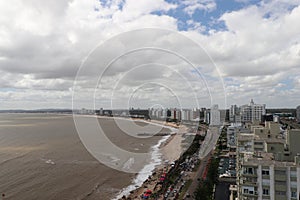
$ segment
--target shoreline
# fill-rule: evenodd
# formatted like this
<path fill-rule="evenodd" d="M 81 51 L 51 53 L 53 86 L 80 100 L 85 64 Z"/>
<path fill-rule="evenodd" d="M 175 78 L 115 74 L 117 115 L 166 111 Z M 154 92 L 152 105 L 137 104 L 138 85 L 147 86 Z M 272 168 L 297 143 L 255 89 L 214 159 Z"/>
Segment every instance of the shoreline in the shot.
<path fill-rule="evenodd" d="M 145 191 L 149 189 L 153 191 L 160 188 L 156 188 L 159 179 L 162 174 L 168 172 L 170 164 L 175 161 L 179 159 L 183 152 L 182 141 L 183 143 L 183 135 L 188 132 L 188 127 L 185 125 L 181 125 L 179 126 L 173 123 L 163 121 L 153 120 L 150 121 L 142 119 L 138 119 L 121 117 L 116 117 L 88 115 L 79 115 L 81 116 L 90 117 L 94 117 L 100 119 L 114 119 L 131 121 L 136 122 L 141 122 L 169 129 L 170 130 L 170 134 L 163 136 L 157 143 L 157 144 L 152 146 L 149 152 L 151 155 L 151 162 L 145 164 L 143 168 L 136 174 L 129 185 L 121 189 L 120 192 L 113 196 L 111 199 L 116 200 L 123 199 L 141 199 L 140 197 Z"/>
<path fill-rule="evenodd" d="M 131 184 L 124 188 L 114 197 L 113 196 L 113 200 L 116 200 L 123 199 L 124 196 L 130 196 L 138 193 L 142 194 L 143 192 L 144 185 L 147 180 L 149 181 L 149 177 L 153 176 L 153 174 L 158 172 L 157 170 L 162 167 L 163 164 L 162 159 L 163 161 L 162 156 L 160 148 L 163 144 L 165 142 L 168 140 L 169 136 L 164 136 L 161 140 L 157 141 L 159 142 L 151 148 L 151 153 L 152 157 L 151 158 L 152 162 L 146 164 L 143 168 L 132 180 Z"/>
<path fill-rule="evenodd" d="M 153 169 L 143 181 L 142 184 L 136 187 L 129 191 L 127 189 L 127 194 L 121 191 L 113 200 L 120 199 L 129 199 L 134 200 L 140 199 L 140 196 L 147 190 L 153 191 L 157 189 L 156 187 L 159 179 L 162 174 L 168 172 L 170 164 L 174 162 L 179 159 L 183 152 L 182 143 L 183 139 L 182 135 L 186 133 L 188 129 L 185 125 L 181 125 L 177 130 L 175 134 L 170 134 L 172 135 L 165 136 L 154 146 L 158 146 L 159 155 L 158 160 L 159 158 L 159 164 L 156 164 Z M 173 125 L 169 126 L 170 123 L 166 123 L 162 122 L 156 123 L 157 121 L 155 121 L 151 124 L 159 125 L 168 126 L 168 128 L 174 129 Z M 140 175 L 140 172 L 135 179 L 132 180 L 134 184 L 136 178 Z M 142 120 L 138 120 L 144 122 L 148 123 L 148 121 Z M 134 186 L 132 185 L 126 187 Z"/>

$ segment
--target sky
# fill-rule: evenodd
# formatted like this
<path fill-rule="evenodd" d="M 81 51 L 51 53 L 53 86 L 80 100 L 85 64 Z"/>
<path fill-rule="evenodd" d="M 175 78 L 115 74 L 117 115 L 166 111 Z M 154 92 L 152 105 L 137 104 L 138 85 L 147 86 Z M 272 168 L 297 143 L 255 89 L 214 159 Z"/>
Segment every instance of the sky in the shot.
<path fill-rule="evenodd" d="M 51 1 L 29 0 L 0 1 L 0 110 L 14 109 L 69 108 L 85 108 L 172 107 L 188 108 L 197 107 L 209 107 L 213 104 L 219 104 L 221 108 L 228 107 L 232 104 L 242 105 L 249 103 L 251 99 L 260 104 L 265 104 L 270 108 L 286 107 L 294 108 L 300 104 L 300 0 L 128 0 L 55 0 Z"/>

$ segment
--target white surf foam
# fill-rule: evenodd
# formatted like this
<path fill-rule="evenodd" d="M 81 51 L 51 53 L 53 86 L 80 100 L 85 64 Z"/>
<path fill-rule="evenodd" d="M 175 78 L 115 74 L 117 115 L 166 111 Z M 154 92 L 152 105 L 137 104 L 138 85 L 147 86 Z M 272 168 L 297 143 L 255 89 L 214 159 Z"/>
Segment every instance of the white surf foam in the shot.
<path fill-rule="evenodd" d="M 152 174 L 156 166 L 161 164 L 162 159 L 162 155 L 160 152 L 160 148 L 161 144 L 165 142 L 170 136 L 171 135 L 166 135 L 168 136 L 164 136 L 156 145 L 152 146 L 151 151 L 151 161 L 149 164 L 145 165 L 143 169 L 139 172 L 137 176 L 132 182 L 132 184 L 125 188 L 121 190 L 121 192 L 112 200 L 117 200 L 121 198 L 125 195 L 125 196 L 130 194 L 130 191 L 134 190 L 138 187 L 142 187 L 141 186 L 146 179 Z"/>

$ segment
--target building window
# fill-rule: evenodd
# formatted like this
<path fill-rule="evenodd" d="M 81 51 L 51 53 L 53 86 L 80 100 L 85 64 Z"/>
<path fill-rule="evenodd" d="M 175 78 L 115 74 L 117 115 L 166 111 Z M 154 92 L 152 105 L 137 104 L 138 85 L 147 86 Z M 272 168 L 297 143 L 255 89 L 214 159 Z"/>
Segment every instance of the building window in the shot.
<path fill-rule="evenodd" d="M 291 187 L 296 188 L 297 188 L 297 182 L 295 181 L 291 181 L 290 184 Z"/>
<path fill-rule="evenodd" d="M 242 188 L 244 189 L 242 190 L 243 192 L 243 194 L 254 194 L 255 192 L 253 187 L 246 187 L 248 186 Z"/>
<path fill-rule="evenodd" d="M 263 195 L 269 195 L 269 189 L 263 189 Z"/>
<path fill-rule="evenodd" d="M 293 191 L 291 193 L 291 197 L 293 198 L 297 198 L 297 192 Z"/>
<path fill-rule="evenodd" d="M 246 167 L 244 171 L 244 174 L 254 174 L 254 169 L 252 168 L 248 168 Z"/>
<path fill-rule="evenodd" d="M 297 177 L 297 172 L 295 171 L 290 171 L 290 176 L 293 177 Z"/>
<path fill-rule="evenodd" d="M 262 170 L 262 175 L 266 175 L 269 176 L 269 170 Z"/>

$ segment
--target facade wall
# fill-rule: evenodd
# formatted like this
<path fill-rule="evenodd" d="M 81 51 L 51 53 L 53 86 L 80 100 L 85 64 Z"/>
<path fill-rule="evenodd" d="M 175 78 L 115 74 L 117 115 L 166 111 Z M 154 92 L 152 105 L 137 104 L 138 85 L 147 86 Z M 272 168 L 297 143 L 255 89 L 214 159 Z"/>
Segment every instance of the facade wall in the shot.
<path fill-rule="evenodd" d="M 221 125 L 220 112 L 218 108 L 218 105 L 213 105 L 210 112 L 210 125 L 214 126 L 218 126 Z"/>
<path fill-rule="evenodd" d="M 298 153 L 300 153 L 300 147 L 299 143 L 300 139 L 300 129 L 292 129 L 288 131 L 288 137 L 287 137 L 289 149 L 290 155 L 290 159 L 293 160 L 295 156 L 297 156 Z"/>
<path fill-rule="evenodd" d="M 262 119 L 262 115 L 265 115 L 266 113 L 265 104 L 254 104 L 253 100 L 251 100 L 250 104 L 241 106 L 240 109 L 240 114 L 242 123 L 243 122 L 252 122 L 259 121 L 259 123 Z"/>
<path fill-rule="evenodd" d="M 296 109 L 296 117 L 298 122 L 300 122 L 300 107 L 299 105 Z"/>

